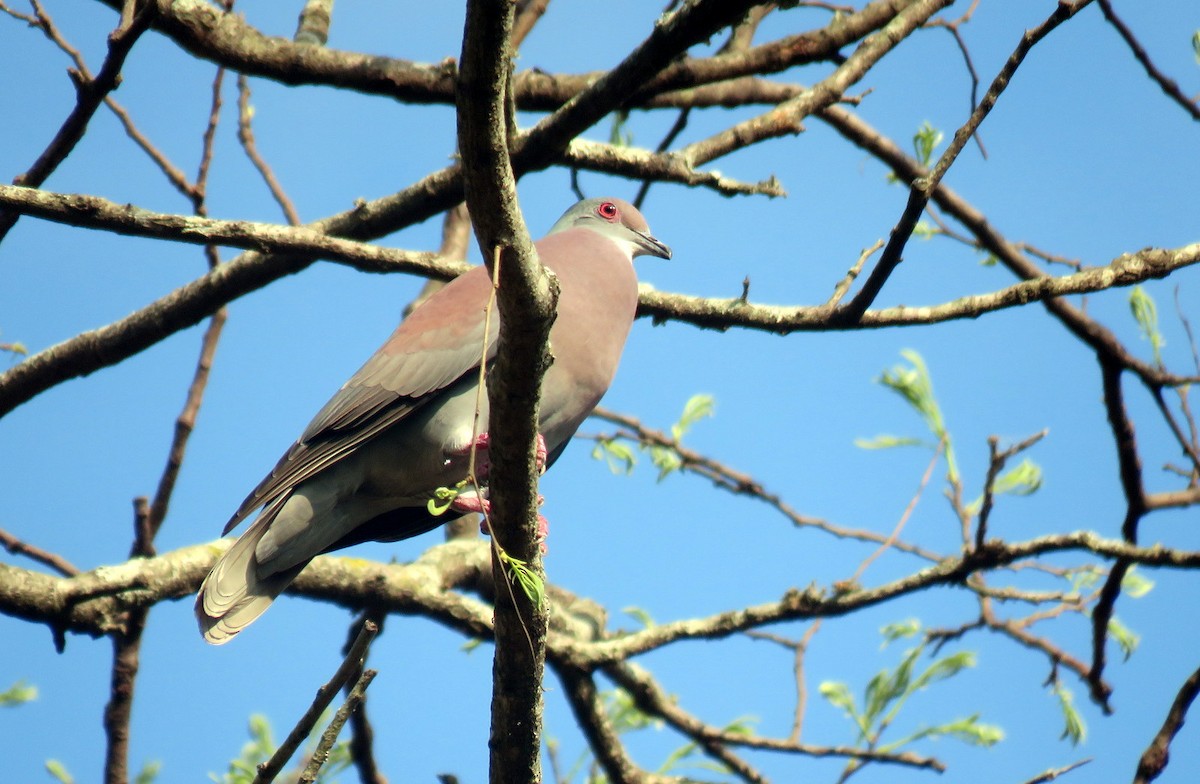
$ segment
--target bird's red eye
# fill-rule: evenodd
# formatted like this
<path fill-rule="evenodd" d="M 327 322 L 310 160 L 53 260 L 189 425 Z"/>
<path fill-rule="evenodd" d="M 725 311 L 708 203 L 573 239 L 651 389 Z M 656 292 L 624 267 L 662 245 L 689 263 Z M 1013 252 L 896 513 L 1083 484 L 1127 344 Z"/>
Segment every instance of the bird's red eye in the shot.
<path fill-rule="evenodd" d="M 597 209 L 597 213 L 602 217 L 609 220 L 616 218 L 618 214 L 618 209 L 614 203 L 606 201 L 600 204 Z"/>

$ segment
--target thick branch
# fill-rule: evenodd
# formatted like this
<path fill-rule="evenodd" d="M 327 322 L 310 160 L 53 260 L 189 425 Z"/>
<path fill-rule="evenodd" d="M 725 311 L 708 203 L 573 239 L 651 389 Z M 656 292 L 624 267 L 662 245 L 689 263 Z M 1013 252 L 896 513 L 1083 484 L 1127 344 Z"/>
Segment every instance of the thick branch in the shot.
<path fill-rule="evenodd" d="M 495 546 L 492 575 L 497 586 L 511 586 L 510 567 L 500 555 L 501 550 L 526 564 L 542 579 L 537 539 L 538 506 L 536 448 L 541 381 L 549 364 L 548 342 L 558 296 L 556 284 L 539 261 L 519 211 L 515 177 L 509 155 L 512 111 L 506 93 L 511 71 L 513 4 L 478 0 L 468 3 L 458 95 L 458 144 L 464 165 L 466 202 L 496 285 L 500 327 L 496 358 L 488 376 L 491 512 L 488 522 Z M 497 589 L 489 780 L 494 784 L 541 781 L 542 680 L 545 660 L 546 608 L 521 592 Z"/>
<path fill-rule="evenodd" d="M 288 85 L 324 85 L 392 98 L 407 103 L 453 103 L 457 66 L 451 59 L 435 65 L 300 44 L 259 32 L 236 13 L 225 13 L 206 3 L 180 3 L 158 0 L 159 17 L 153 26 L 191 54 L 248 75 L 266 78 Z M 762 80 L 746 81 L 750 75 L 775 73 L 800 65 L 837 58 L 840 49 L 882 27 L 913 0 L 875 0 L 861 10 L 837 18 L 825 27 L 785 37 L 741 52 L 722 54 L 711 58 L 683 59 L 639 85 L 630 105 L 651 107 L 726 106 L 778 102 L 780 87 Z M 601 73 L 551 74 L 533 68 L 514 75 L 513 94 L 519 110 L 553 111 L 600 78 Z M 702 40 L 736 21 L 754 2 L 730 1 L 726 20 L 695 40 Z M 122 0 L 103 0 L 106 4 L 119 9 Z M 720 3 L 706 3 L 719 10 Z"/>

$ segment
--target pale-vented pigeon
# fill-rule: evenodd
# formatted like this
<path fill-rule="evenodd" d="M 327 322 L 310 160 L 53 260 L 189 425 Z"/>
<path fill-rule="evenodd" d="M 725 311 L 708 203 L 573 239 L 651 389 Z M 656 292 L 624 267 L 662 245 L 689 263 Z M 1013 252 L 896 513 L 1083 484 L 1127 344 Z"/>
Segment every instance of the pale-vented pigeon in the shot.
<path fill-rule="evenodd" d="M 317 415 L 297 441 L 230 519 L 225 534 L 261 506 L 259 517 L 217 562 L 200 587 L 195 610 L 206 641 L 223 644 L 257 618 L 315 555 L 366 541 L 394 541 L 418 535 L 460 515 L 470 504 L 454 505 L 445 516 L 433 516 L 426 506 L 438 488 L 452 487 L 465 478 L 473 433 L 487 431 L 487 398 L 484 394 L 477 432 L 474 423 L 480 357 L 494 358 L 499 320 L 494 313 L 485 337 L 485 312 L 492 286 L 486 268 L 478 267 L 449 283 L 416 309 Z M 613 197 L 581 201 L 565 213 L 536 245 L 541 261 L 558 276 L 561 291 L 550 339 L 554 360 L 543 380 L 539 427 L 551 464 L 610 385 L 635 314 L 638 286 L 631 259 L 639 254 L 670 258 L 671 250 L 651 235 L 645 219 L 631 204 Z"/>

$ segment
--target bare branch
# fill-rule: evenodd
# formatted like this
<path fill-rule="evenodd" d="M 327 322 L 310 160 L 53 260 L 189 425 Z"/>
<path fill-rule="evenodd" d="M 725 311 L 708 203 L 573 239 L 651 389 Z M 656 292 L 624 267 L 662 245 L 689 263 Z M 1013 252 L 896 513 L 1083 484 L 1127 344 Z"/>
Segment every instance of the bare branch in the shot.
<path fill-rule="evenodd" d="M 853 321 L 862 315 L 876 298 L 888 278 L 901 261 L 904 248 L 925 208 L 945 175 L 967 142 L 972 137 L 1006 88 L 1028 52 L 1048 34 L 1092 1 L 1077 0 L 1072 3 L 1060 2 L 1053 13 L 1037 28 L 1025 32 L 1021 40 L 966 123 L 960 127 L 932 170 L 927 175 L 913 181 L 907 205 L 895 227 L 879 261 L 856 296 L 841 309 L 843 318 Z"/>
<path fill-rule="evenodd" d="M 79 569 L 61 556 L 44 550 L 24 541 L 0 528 L 0 543 L 9 553 L 26 556 L 56 571 L 61 575 L 70 577 L 79 574 Z"/>
<path fill-rule="evenodd" d="M 261 765 L 254 780 L 254 784 L 263 784 L 273 781 L 293 754 L 310 734 L 323 713 L 355 672 L 361 670 L 371 642 L 378 632 L 378 627 L 368 620 L 363 624 L 361 632 L 331 679 L 319 688 L 312 703 L 283 742 L 269 760 Z"/>
<path fill-rule="evenodd" d="M 77 97 L 76 103 L 54 138 L 32 166 L 13 180 L 13 184 L 37 188 L 61 164 L 82 138 L 92 117 L 105 97 L 119 85 L 123 66 L 126 58 L 141 34 L 147 30 L 156 12 L 156 3 L 152 0 L 132 0 L 124 3 L 120 25 L 109 35 L 107 56 L 95 78 L 89 78 L 84 72 L 70 72 L 75 82 Z M 4 238 L 19 217 L 19 213 L 3 209 L 0 213 L 0 241 Z M 133 9 L 132 15 L 127 15 L 124 9 Z"/>
<path fill-rule="evenodd" d="M 1142 66 L 1151 80 L 1155 82 L 1165 94 L 1181 107 L 1195 120 L 1200 121 L 1200 104 L 1186 96 L 1175 81 L 1164 74 L 1156 67 L 1146 51 L 1134 35 L 1131 29 L 1117 16 L 1110 0 L 1099 0 L 1099 4 L 1105 18 L 1114 28 L 1129 48 L 1134 57 Z"/>
<path fill-rule="evenodd" d="M 310 784 L 315 781 L 320 769 L 327 760 L 339 733 L 349 717 L 358 711 L 365 699 L 365 692 L 378 672 L 374 670 L 365 670 L 357 679 L 342 706 L 338 709 L 317 745 L 311 758 L 298 778 L 299 784 Z"/>
<path fill-rule="evenodd" d="M 601 435 L 587 437 L 600 442 L 618 437 L 626 437 L 638 443 L 671 449 L 680 459 L 680 470 L 693 473 L 709 480 L 717 487 L 737 495 L 745 495 L 762 501 L 776 510 L 798 528 L 813 527 L 836 537 L 880 544 L 884 544 L 888 539 L 875 531 L 842 527 L 823 519 L 801 514 L 777 494 L 768 490 L 753 477 L 685 446 L 664 432 L 647 427 L 634 417 L 598 406 L 593 412 L 592 417 L 627 428 L 628 432 L 613 436 Z M 891 545 L 897 549 L 936 562 L 941 556 L 931 551 L 922 549 L 903 541 L 894 541 Z"/>
<path fill-rule="evenodd" d="M 932 200 L 943 210 L 965 226 L 978 240 L 981 247 L 993 255 L 1007 268 L 1019 277 L 1028 281 L 1043 278 L 1045 274 L 1042 269 L 1023 254 L 1019 247 L 1009 241 L 989 222 L 984 214 L 943 183 L 933 191 Z M 1077 337 L 1095 350 L 1108 354 L 1150 384 L 1177 385 L 1186 381 L 1138 359 L 1127 350 L 1111 331 L 1065 300 L 1055 297 L 1043 300 L 1046 308 Z M 829 107 L 819 116 L 842 135 L 889 166 L 900 179 L 910 182 L 929 174 L 920 164 L 860 118 L 840 107 Z"/>
<path fill-rule="evenodd" d="M 1139 759 L 1134 784 L 1145 784 L 1157 778 L 1165 769 L 1168 763 L 1170 744 L 1183 725 L 1188 711 L 1200 690 L 1200 669 L 1196 669 L 1186 680 L 1179 690 L 1160 729 Z"/>
<path fill-rule="evenodd" d="M 642 710 L 651 715 L 660 716 L 679 731 L 690 737 L 717 761 L 730 767 L 735 774 L 748 781 L 762 781 L 761 775 L 726 748 L 732 746 L 817 757 L 843 757 L 941 771 L 946 768 L 940 761 L 908 752 L 895 753 L 879 752 L 842 746 L 819 746 L 772 739 L 725 731 L 704 723 L 680 707 L 675 700 L 664 691 L 642 667 L 626 662 L 604 666 L 603 671 L 632 696 Z"/>
<path fill-rule="evenodd" d="M 675 784 L 679 779 L 647 772 L 638 767 L 626 751 L 618 733 L 606 714 L 605 707 L 591 675 L 568 667 L 555 667 L 556 672 L 563 684 L 568 702 L 596 757 L 609 779 L 616 784 Z"/>

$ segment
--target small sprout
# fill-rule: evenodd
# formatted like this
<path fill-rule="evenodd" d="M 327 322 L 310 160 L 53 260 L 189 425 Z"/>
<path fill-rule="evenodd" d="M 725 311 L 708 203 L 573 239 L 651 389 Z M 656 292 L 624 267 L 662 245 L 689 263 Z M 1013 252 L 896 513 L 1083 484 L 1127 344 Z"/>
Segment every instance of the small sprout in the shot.
<path fill-rule="evenodd" d="M 38 698 L 38 690 L 36 686 L 28 684 L 22 680 L 18 680 L 8 689 L 0 693 L 0 707 L 9 707 L 18 705 L 35 700 Z"/>
<path fill-rule="evenodd" d="M 74 784 L 75 780 L 63 763 L 55 759 L 48 759 L 45 763 L 45 767 L 47 771 L 54 779 L 62 784 Z"/>
<path fill-rule="evenodd" d="M 1064 718 L 1064 729 L 1059 739 L 1068 739 L 1074 745 L 1078 745 L 1086 740 L 1087 730 L 1085 722 L 1074 705 L 1072 692 L 1059 682 L 1055 682 L 1053 690 L 1055 695 L 1058 699 Z"/>
<path fill-rule="evenodd" d="M 934 150 L 940 145 L 944 138 L 944 134 L 933 126 L 926 120 L 912 137 L 913 148 L 915 155 L 924 167 L 928 167 L 931 163 Z"/>
<path fill-rule="evenodd" d="M 593 447 L 592 454 L 593 459 L 604 460 L 613 474 L 622 474 L 627 475 L 631 474 L 637 462 L 636 453 L 625 443 L 610 439 L 602 439 Z"/>
<path fill-rule="evenodd" d="M 928 429 L 944 447 L 946 456 L 948 477 L 952 482 L 958 479 L 958 471 L 956 459 L 949 433 L 945 425 L 940 407 L 933 393 L 931 377 L 923 359 L 919 353 L 908 348 L 900 353 L 908 361 L 908 365 L 898 364 L 889 370 L 885 370 L 877 381 L 900 395 L 922 416 Z"/>
<path fill-rule="evenodd" d="M 512 578 L 516 581 L 532 604 L 540 610 L 544 607 L 545 599 L 545 585 L 541 577 L 529 567 L 527 562 L 510 556 L 502 549 L 498 549 L 499 558 L 508 570 Z"/>
<path fill-rule="evenodd" d="M 1108 632 L 1121 648 L 1124 660 L 1128 661 L 1136 650 L 1140 642 L 1140 636 L 1127 627 L 1114 616 L 1110 620 L 1107 627 Z"/>
<path fill-rule="evenodd" d="M 1154 358 L 1155 364 L 1161 368 L 1163 364 L 1161 352 L 1166 343 L 1159 329 L 1156 303 L 1141 285 L 1132 288 L 1129 297 L 1130 309 L 1138 325 L 1143 337 L 1150 342 Z"/>
<path fill-rule="evenodd" d="M 656 623 L 648 611 L 642 608 L 634 606 L 623 608 L 622 612 L 636 620 L 644 629 L 649 629 L 655 627 Z"/>
<path fill-rule="evenodd" d="M 882 434 L 872 439 L 855 438 L 854 445 L 862 449 L 866 449 L 870 450 L 892 448 L 902 446 L 916 446 L 928 443 L 914 437 L 901 437 L 888 434 Z"/>
<path fill-rule="evenodd" d="M 433 516 L 439 516 L 445 513 L 457 498 L 465 489 L 470 481 L 469 479 L 463 479 L 452 488 L 444 487 L 439 487 L 434 492 L 434 497 L 427 502 L 427 510 Z"/>
<path fill-rule="evenodd" d="M 910 638 L 919 633 L 922 627 L 921 622 L 914 618 L 903 621 L 889 624 L 883 627 L 880 632 L 884 639 L 886 644 L 902 638 Z"/>
<path fill-rule="evenodd" d="M 1155 585 L 1154 581 L 1146 577 L 1134 567 L 1131 567 L 1124 576 L 1121 584 L 1122 592 L 1131 598 L 1137 599 L 1141 598 L 1147 594 L 1153 589 Z"/>

